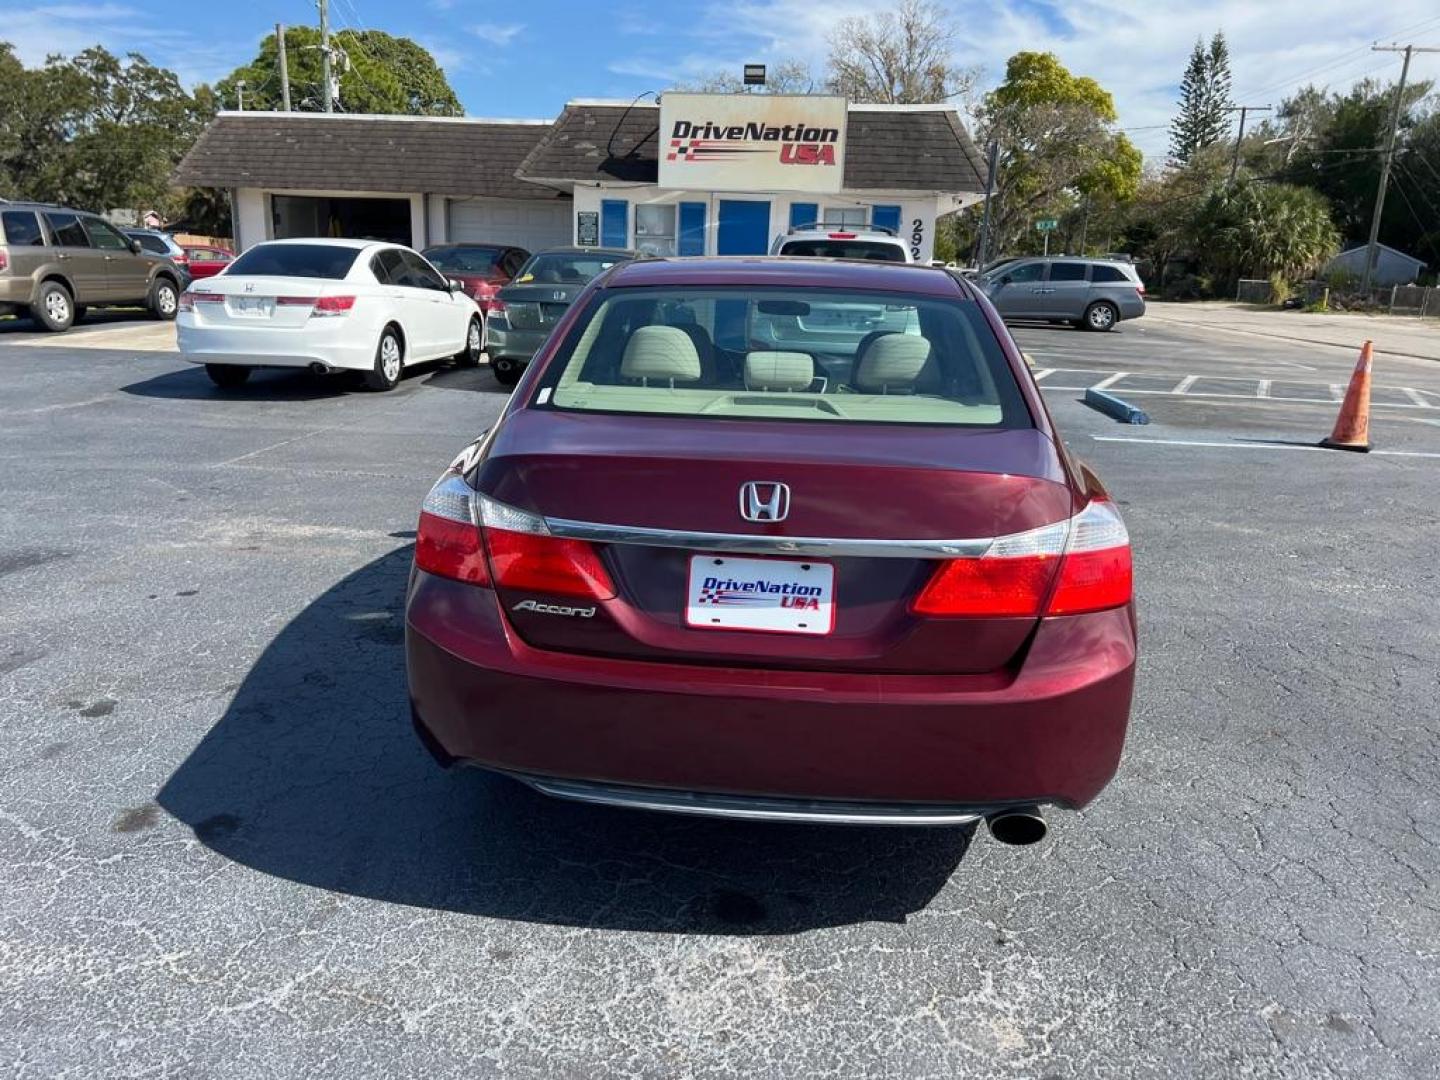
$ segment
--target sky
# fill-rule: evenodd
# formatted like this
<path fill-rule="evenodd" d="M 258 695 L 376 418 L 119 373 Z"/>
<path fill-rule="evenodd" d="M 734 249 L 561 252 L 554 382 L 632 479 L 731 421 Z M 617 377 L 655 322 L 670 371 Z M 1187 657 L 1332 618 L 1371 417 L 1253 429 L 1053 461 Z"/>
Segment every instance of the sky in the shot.
<path fill-rule="evenodd" d="M 801 58 L 822 69 L 828 32 L 840 19 L 880 8 L 883 0 L 542 0 L 510 4 L 469 0 L 330 0 L 333 27 L 377 29 L 413 38 L 434 53 L 470 116 L 550 119 L 570 98 L 631 98 L 746 63 Z M 1369 50 L 1374 41 L 1440 45 L 1440 11 L 1433 0 L 1390 0 L 1372 7 L 1347 0 L 1216 0 L 1206 3 L 1158 0 L 938 0 L 951 14 L 957 31 L 955 61 L 982 70 L 982 89 L 1001 79 L 1006 58 L 1022 49 L 1054 51 L 1072 72 L 1092 76 L 1115 96 L 1121 125 L 1149 159 L 1164 156 L 1180 76 L 1195 40 L 1223 30 L 1230 44 L 1237 104 L 1272 105 L 1307 81 L 1341 90 L 1364 76 L 1398 78 L 1401 57 Z M 306 0 L 246 0 L 242 3 L 134 4 L 122 0 L 40 3 L 0 0 L 0 40 L 10 40 L 28 65 L 99 42 L 116 53 L 134 51 L 177 72 L 187 84 L 216 80 L 253 56 L 259 41 L 278 21 L 291 25 L 317 22 L 316 6 Z M 1440 54 L 1415 58 L 1411 77 L 1440 80 Z"/>

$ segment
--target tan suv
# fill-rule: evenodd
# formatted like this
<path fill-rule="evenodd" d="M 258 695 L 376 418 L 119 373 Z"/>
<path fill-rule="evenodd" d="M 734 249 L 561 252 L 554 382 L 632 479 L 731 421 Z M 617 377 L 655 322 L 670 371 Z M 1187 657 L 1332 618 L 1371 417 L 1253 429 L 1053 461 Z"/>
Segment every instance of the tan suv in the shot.
<path fill-rule="evenodd" d="M 159 320 L 174 319 L 185 275 L 167 258 L 144 251 L 140 245 L 94 214 L 43 204 L 0 201 L 0 314 L 30 315 L 45 330 L 66 331 L 91 306 L 144 306 Z"/>

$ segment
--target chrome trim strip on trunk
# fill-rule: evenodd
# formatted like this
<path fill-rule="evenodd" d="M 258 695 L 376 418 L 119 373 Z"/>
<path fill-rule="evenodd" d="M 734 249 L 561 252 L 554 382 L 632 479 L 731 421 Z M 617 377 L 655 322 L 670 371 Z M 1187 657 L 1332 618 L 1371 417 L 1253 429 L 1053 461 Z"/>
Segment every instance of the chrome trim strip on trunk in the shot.
<path fill-rule="evenodd" d="M 808 555 L 818 557 L 880 557 L 930 559 L 971 558 L 982 556 L 993 544 L 993 538 L 915 540 L 891 539 L 796 537 L 683 531 L 597 523 L 546 517 L 549 534 L 558 537 L 604 543 L 616 543 L 734 553 Z"/>
<path fill-rule="evenodd" d="M 896 804 L 757 797 L 646 789 L 512 773 L 508 774 L 548 796 L 585 803 L 699 816 L 766 821 L 822 823 L 855 825 L 962 826 L 975 823 L 986 817 L 984 808 L 923 804 Z"/>

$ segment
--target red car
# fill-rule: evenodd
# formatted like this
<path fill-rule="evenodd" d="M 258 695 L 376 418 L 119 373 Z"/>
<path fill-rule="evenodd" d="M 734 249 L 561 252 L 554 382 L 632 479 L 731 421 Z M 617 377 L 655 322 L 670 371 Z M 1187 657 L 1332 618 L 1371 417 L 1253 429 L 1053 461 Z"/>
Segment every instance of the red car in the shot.
<path fill-rule="evenodd" d="M 460 281 L 465 292 L 472 297 L 487 316 L 499 304 L 495 297 L 500 289 L 511 282 L 515 275 L 530 257 L 528 250 L 511 246 L 474 243 L 454 243 L 427 248 L 420 253 L 448 278 Z"/>
<path fill-rule="evenodd" d="M 1064 448 L 1023 360 L 992 306 L 972 285 L 942 269 L 810 259 L 635 260 L 600 275 L 576 301 L 528 369 L 495 427 L 458 457 L 423 500 L 407 602 L 407 675 L 418 734 L 440 761 L 484 765 L 563 798 L 697 814 L 865 823 L 970 824 L 984 817 L 999 840 L 1028 844 L 1046 833 L 1039 803 L 1081 808 L 1104 788 L 1118 766 L 1131 705 L 1137 646 L 1128 533 L 1102 484 Z"/>
<path fill-rule="evenodd" d="M 213 276 L 219 273 L 233 261 L 235 257 L 232 252 L 217 247 L 194 245 L 184 247 L 188 262 L 188 268 L 192 278 L 197 279 Z"/>

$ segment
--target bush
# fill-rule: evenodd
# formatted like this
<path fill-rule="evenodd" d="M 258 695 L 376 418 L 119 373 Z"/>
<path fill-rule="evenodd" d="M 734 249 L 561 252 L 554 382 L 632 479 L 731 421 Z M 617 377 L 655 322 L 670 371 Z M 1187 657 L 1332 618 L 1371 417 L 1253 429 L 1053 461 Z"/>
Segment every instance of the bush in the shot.
<path fill-rule="evenodd" d="M 1282 306 L 1289 300 L 1292 294 L 1291 286 L 1284 276 L 1278 273 L 1272 273 L 1269 280 L 1270 286 L 1270 302 L 1275 305 Z"/>

